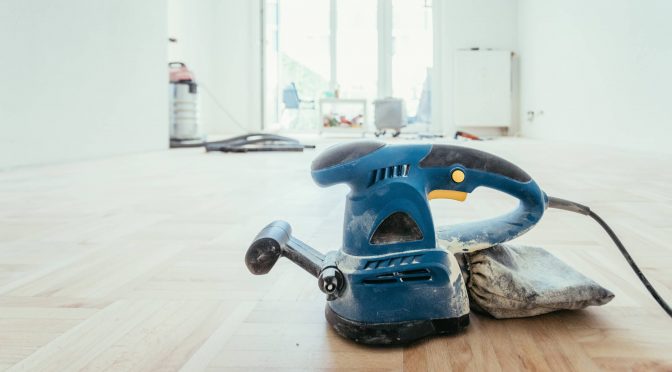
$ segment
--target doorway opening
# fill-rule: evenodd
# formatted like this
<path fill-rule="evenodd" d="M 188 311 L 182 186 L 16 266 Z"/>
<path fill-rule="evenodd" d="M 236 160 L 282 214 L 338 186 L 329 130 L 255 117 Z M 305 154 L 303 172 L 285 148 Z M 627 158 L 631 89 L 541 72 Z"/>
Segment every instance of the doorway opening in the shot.
<path fill-rule="evenodd" d="M 430 82 L 433 60 L 432 4 L 430 0 L 383 0 L 371 1 L 349 0 L 265 0 L 263 13 L 264 99 L 264 127 L 271 130 L 300 131 L 310 132 L 318 130 L 326 123 L 321 103 L 359 103 L 363 111 L 372 113 L 375 99 L 394 97 L 403 100 L 410 122 L 429 124 L 431 115 Z M 342 108 L 343 112 L 351 112 L 344 120 L 356 124 L 356 120 L 363 120 L 362 126 L 371 126 L 374 118 L 358 114 L 357 108 Z"/>

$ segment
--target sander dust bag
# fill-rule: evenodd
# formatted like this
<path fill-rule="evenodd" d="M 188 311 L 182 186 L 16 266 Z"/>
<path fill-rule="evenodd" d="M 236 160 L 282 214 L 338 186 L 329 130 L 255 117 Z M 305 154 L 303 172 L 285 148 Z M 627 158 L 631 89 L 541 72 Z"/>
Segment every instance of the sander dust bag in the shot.
<path fill-rule="evenodd" d="M 566 264 L 546 250 L 538 247 L 499 244 L 492 247 L 469 253 L 457 253 L 456 258 L 460 265 L 470 299 L 470 306 L 473 310 L 487 313 L 496 318 L 514 318 L 538 315 L 565 309 L 581 309 L 589 306 L 606 304 L 613 298 L 614 294 Z"/>

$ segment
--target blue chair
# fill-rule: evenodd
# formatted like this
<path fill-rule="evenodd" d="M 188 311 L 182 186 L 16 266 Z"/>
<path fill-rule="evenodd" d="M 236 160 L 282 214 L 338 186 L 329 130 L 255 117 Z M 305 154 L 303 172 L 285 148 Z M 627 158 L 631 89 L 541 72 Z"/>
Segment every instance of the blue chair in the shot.
<path fill-rule="evenodd" d="M 306 108 L 313 109 L 315 108 L 315 104 L 314 100 L 303 100 L 299 97 L 297 89 L 295 83 L 292 82 L 284 88 L 282 93 L 284 108 L 287 109 L 295 109 Z M 304 107 L 300 106 L 305 103 Z"/>
<path fill-rule="evenodd" d="M 296 124 L 302 122 L 301 115 L 302 110 L 308 109 L 313 111 L 315 108 L 315 100 L 304 100 L 299 97 L 296 85 L 292 82 L 283 89 L 282 94 L 283 108 L 281 113 L 280 122 L 285 123 L 291 127 L 296 126 Z"/>

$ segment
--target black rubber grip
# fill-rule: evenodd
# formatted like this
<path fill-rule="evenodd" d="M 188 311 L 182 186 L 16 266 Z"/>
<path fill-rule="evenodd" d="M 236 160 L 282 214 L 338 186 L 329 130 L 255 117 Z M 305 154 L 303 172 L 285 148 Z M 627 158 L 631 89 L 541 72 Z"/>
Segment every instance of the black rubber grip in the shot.
<path fill-rule="evenodd" d="M 435 144 L 429 153 L 420 163 L 421 168 L 444 167 L 456 164 L 460 164 L 467 168 L 501 175 L 508 178 L 521 182 L 527 182 L 532 179 L 527 173 L 513 163 L 489 153 L 470 148 L 458 146 Z"/>
<path fill-rule="evenodd" d="M 286 245 L 291 235 L 291 227 L 286 221 L 274 221 L 259 232 L 248 249 L 245 258 L 246 265 L 251 272 L 256 275 L 262 275 L 269 272 L 282 254 L 282 247 Z"/>
<path fill-rule="evenodd" d="M 316 158 L 311 165 L 311 170 L 316 171 L 338 165 L 350 162 L 369 154 L 385 146 L 385 143 L 379 141 L 361 140 L 343 144 L 335 145 L 326 150 Z"/>
<path fill-rule="evenodd" d="M 297 239 L 293 238 L 291 234 L 291 226 L 286 221 L 274 221 L 259 232 L 248 249 L 245 258 L 245 262 L 250 272 L 256 275 L 262 275 L 268 273 L 276 263 L 279 257 L 284 256 L 301 267 L 312 275 L 318 277 L 321 271 L 325 256 L 323 254 Z"/>

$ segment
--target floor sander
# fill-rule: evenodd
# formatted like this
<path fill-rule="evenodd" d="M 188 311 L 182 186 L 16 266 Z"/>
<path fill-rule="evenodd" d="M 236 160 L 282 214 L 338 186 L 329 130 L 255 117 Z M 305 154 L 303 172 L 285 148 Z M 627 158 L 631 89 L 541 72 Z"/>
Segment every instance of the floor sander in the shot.
<path fill-rule="evenodd" d="M 587 207 L 573 202 L 548 196 L 528 174 L 513 163 L 488 153 L 465 147 L 437 144 L 388 145 L 377 141 L 360 141 L 335 146 L 325 151 L 313 161 L 311 169 L 313 180 L 321 187 L 344 183 L 351 187 L 346 201 L 342 249 L 323 254 L 293 236 L 290 225 L 283 221 L 275 221 L 264 228 L 252 242 L 245 257 L 246 266 L 255 275 L 267 274 L 281 256 L 289 259 L 317 278 L 319 289 L 326 294 L 326 318 L 338 334 L 363 344 L 403 344 L 431 335 L 456 333 L 468 326 L 470 310 L 485 312 L 496 318 L 525 317 L 562 309 L 576 309 L 608 303 L 614 295 L 543 249 L 506 243 L 530 230 L 542 217 L 547 208 L 556 208 L 587 215 L 595 219 L 609 234 L 647 288 L 668 314 L 672 312 L 634 263 L 620 241 L 606 223 Z M 477 187 L 486 187 L 506 193 L 520 200 L 517 208 L 496 218 L 435 228 L 428 201 L 432 199 L 450 199 L 462 201 Z"/>

